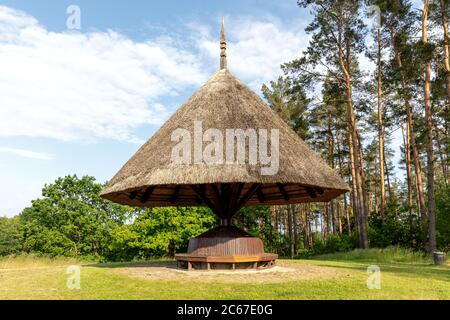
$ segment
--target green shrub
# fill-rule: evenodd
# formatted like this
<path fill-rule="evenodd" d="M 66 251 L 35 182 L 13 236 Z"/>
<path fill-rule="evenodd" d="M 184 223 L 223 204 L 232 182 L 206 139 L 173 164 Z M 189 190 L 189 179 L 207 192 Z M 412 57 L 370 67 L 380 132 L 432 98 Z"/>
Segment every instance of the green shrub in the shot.
<path fill-rule="evenodd" d="M 13 254 L 17 253 L 21 251 L 23 246 L 23 239 L 22 234 L 20 228 L 20 222 L 18 217 L 12 218 L 0 217 L 0 256 L 4 256 Z"/>
<path fill-rule="evenodd" d="M 436 191 L 436 208 L 437 242 L 438 248 L 443 251 L 450 252 L 450 184 L 443 184 L 437 186 Z"/>
<path fill-rule="evenodd" d="M 411 216 L 408 210 L 404 207 L 403 210 L 396 211 L 395 213 L 387 211 L 385 221 L 382 221 L 380 215 L 372 214 L 369 219 L 369 223 L 368 234 L 370 247 L 375 248 L 384 248 L 390 246 L 396 246 L 409 247 L 415 250 L 424 250 L 425 245 L 424 241 L 426 237 L 424 221 L 413 214 Z"/>
<path fill-rule="evenodd" d="M 305 259 L 313 256 L 325 254 L 329 253 L 342 252 L 348 251 L 353 249 L 357 247 L 357 240 L 355 236 L 341 235 L 336 235 L 332 234 L 328 236 L 326 240 L 323 237 L 321 233 L 313 233 L 313 244 L 312 248 L 308 249 L 303 248 L 298 251 L 295 258 L 301 258 Z"/>
<path fill-rule="evenodd" d="M 423 252 L 397 246 L 391 246 L 386 248 L 374 248 L 362 250 L 363 249 L 356 249 L 351 251 L 345 252 L 321 255 L 315 256 L 314 259 L 331 260 L 365 261 L 381 263 L 431 263 L 431 259 Z"/>
<path fill-rule="evenodd" d="M 83 256 L 102 256 L 111 240 L 111 232 L 117 227 L 124 224 L 126 220 L 134 211 L 130 208 L 118 205 L 102 199 L 99 195 L 103 185 L 95 182 L 95 178 L 87 176 L 79 178 L 75 175 L 57 179 L 54 183 L 45 186 L 42 191 L 42 197 L 32 201 L 32 206 L 24 209 L 20 216 L 20 222 L 24 240 L 23 244 L 25 252 L 32 252 L 56 256 L 76 257 Z"/>
<path fill-rule="evenodd" d="M 133 223 L 116 228 L 111 235 L 111 242 L 108 247 L 108 251 L 105 255 L 109 260 L 116 261 L 124 261 L 148 259 L 157 257 L 172 256 L 176 253 L 186 252 L 189 239 L 195 237 L 211 228 L 216 222 L 216 218 L 209 209 L 203 208 L 169 207 L 157 208 L 141 213 Z"/>

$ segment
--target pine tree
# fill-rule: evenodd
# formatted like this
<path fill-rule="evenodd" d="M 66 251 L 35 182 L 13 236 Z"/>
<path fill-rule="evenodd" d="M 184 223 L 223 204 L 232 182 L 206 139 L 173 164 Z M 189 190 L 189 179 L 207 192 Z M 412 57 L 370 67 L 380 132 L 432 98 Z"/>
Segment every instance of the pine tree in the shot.
<path fill-rule="evenodd" d="M 355 111 L 355 98 L 353 92 L 357 78 L 358 70 L 357 55 L 361 53 L 364 47 L 364 25 L 360 16 L 360 1 L 343 1 L 303 0 L 298 2 L 300 6 L 312 8 L 314 16 L 313 21 L 305 30 L 311 34 L 311 41 L 302 58 L 293 61 L 284 65 L 285 72 L 296 81 L 304 85 L 322 83 L 331 76 L 337 82 L 344 88 L 343 98 L 345 102 L 347 111 L 347 124 L 349 151 L 352 181 L 352 197 L 356 214 L 360 247 L 368 248 L 367 223 L 367 208 L 363 177 L 363 165 L 361 160 L 362 146 L 359 136 Z"/>

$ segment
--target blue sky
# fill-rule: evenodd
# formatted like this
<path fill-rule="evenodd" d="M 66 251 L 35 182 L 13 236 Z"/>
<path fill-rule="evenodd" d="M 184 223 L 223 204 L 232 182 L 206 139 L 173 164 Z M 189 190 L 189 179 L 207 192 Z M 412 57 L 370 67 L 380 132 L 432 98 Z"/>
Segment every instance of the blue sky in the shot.
<path fill-rule="evenodd" d="M 279 73 L 280 64 L 298 55 L 308 42 L 303 30 L 309 19 L 309 13 L 297 7 L 295 1 L 79 1 L 28 1 L 1 1 L 0 6 L 0 89 L 0 95 L 4 99 L 0 108 L 0 195 L 0 215 L 13 216 L 29 205 L 31 200 L 38 197 L 44 184 L 67 174 L 92 175 L 102 182 L 110 178 L 159 127 L 217 68 L 219 60 L 218 35 L 220 18 L 225 16 L 229 41 L 229 69 L 258 92 L 262 83 L 274 79 Z M 77 4 L 81 11 L 81 30 L 68 30 L 66 24 L 68 17 L 67 6 Z"/>
<path fill-rule="evenodd" d="M 307 45 L 308 38 L 303 29 L 310 21 L 309 10 L 299 8 L 294 1 L 261 0 L 217 1 L 121 1 L 1 0 L 0 6 L 0 98 L 0 216 L 12 216 L 17 214 L 35 198 L 39 197 L 43 185 L 67 174 L 92 175 L 102 182 L 109 180 L 131 156 L 190 95 L 217 69 L 219 61 L 218 31 L 221 17 L 225 17 L 228 40 L 229 69 L 258 93 L 262 84 L 274 79 L 280 74 L 280 64 L 298 56 Z M 69 16 L 66 11 L 70 5 L 78 5 L 81 11 L 81 30 L 68 30 L 66 23 Z"/>

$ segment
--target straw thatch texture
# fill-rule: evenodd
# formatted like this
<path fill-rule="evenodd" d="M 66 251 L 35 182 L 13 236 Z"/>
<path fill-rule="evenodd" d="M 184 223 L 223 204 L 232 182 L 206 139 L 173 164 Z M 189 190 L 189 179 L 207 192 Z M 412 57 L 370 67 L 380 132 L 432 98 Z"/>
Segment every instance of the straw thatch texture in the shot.
<path fill-rule="evenodd" d="M 205 196 L 215 193 L 213 184 L 240 184 L 242 195 L 255 183 L 261 184 L 260 190 L 249 199 L 247 205 L 263 204 L 283 204 L 290 203 L 328 201 L 349 190 L 337 173 L 332 169 L 291 130 L 258 96 L 244 85 L 227 70 L 223 69 L 219 71 L 178 110 L 138 151 L 109 182 L 102 192 L 102 197 L 119 203 L 138 206 L 205 205 L 204 201 L 192 190 L 191 185 L 204 185 Z M 278 174 L 263 176 L 258 165 L 221 164 L 217 165 L 201 164 L 177 165 L 172 163 L 171 158 L 172 149 L 178 142 L 171 142 L 172 132 L 179 128 L 187 129 L 193 135 L 194 121 L 202 121 L 203 132 L 210 128 L 220 129 L 225 135 L 225 129 L 267 129 L 270 137 L 270 129 L 279 129 L 279 169 Z"/>

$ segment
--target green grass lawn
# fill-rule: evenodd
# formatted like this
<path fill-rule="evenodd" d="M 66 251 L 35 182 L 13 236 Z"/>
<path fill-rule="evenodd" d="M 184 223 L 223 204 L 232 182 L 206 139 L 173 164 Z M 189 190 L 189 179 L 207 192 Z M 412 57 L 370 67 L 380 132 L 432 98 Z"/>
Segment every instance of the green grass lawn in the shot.
<path fill-rule="evenodd" d="M 9 299 L 450 299 L 450 265 L 435 266 L 427 259 L 415 254 L 392 249 L 384 250 L 355 251 L 350 253 L 322 256 L 309 260 L 279 260 L 278 264 L 285 270 L 296 271 L 254 273 L 218 274 L 211 272 L 190 273 L 174 270 L 172 262 L 159 260 L 142 263 L 120 263 L 100 264 L 89 262 L 79 262 L 75 260 L 26 257 L 4 258 L 0 260 L 0 300 Z M 368 289 L 366 284 L 367 278 L 367 269 L 368 265 L 378 265 L 381 270 L 381 289 Z M 71 290 L 67 288 L 67 269 L 68 265 L 81 265 L 80 282 L 82 288 Z"/>

